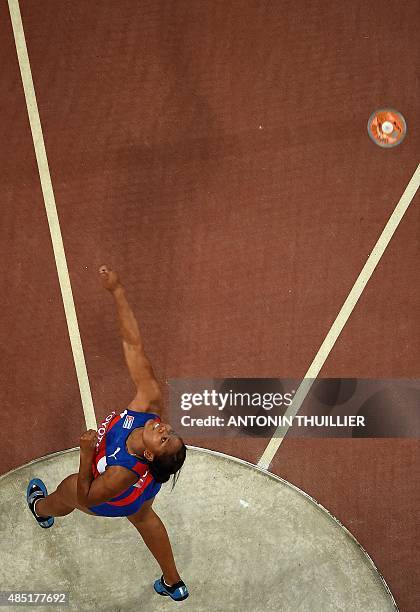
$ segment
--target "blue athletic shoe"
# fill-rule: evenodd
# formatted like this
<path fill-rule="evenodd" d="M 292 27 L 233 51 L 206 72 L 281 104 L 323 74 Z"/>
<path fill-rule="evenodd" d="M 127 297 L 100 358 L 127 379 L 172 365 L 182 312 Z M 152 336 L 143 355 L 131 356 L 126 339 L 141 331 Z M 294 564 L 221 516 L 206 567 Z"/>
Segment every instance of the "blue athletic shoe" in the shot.
<path fill-rule="evenodd" d="M 44 517 L 40 516 L 35 512 L 34 507 L 36 500 L 40 498 L 46 497 L 48 495 L 46 487 L 42 480 L 35 478 L 28 483 L 26 498 L 28 506 L 31 512 L 37 521 L 41 528 L 47 528 L 51 527 L 54 523 L 54 517 Z"/>
<path fill-rule="evenodd" d="M 181 601 L 185 599 L 190 595 L 187 588 L 183 581 L 180 581 L 171 586 L 166 585 L 164 581 L 163 574 L 161 579 L 155 581 L 154 586 L 155 591 L 160 595 L 165 596 L 170 596 L 173 600 L 177 601 Z"/>

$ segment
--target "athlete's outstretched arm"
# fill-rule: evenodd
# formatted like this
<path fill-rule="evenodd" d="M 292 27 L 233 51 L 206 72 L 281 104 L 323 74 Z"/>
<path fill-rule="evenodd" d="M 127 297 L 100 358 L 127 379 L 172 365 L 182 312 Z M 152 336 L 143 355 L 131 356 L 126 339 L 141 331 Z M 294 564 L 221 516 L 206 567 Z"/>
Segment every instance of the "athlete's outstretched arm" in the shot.
<path fill-rule="evenodd" d="M 99 271 L 103 285 L 113 296 L 116 308 L 125 358 L 129 372 L 137 390 L 135 397 L 129 405 L 130 410 L 146 411 L 152 408 L 150 404 L 154 403 L 153 410 L 157 412 L 161 399 L 161 392 L 149 360 L 146 356 L 138 324 L 126 297 L 124 288 L 116 272 L 108 269 L 103 265 Z"/>

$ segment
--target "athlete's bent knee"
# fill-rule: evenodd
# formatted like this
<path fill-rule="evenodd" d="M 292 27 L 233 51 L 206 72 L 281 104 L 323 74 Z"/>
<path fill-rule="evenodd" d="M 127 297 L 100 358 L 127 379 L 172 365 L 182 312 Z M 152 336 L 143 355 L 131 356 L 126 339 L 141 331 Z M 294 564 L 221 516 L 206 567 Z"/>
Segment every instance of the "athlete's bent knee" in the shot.
<path fill-rule="evenodd" d="M 57 493 L 64 503 L 73 508 L 77 507 L 77 474 L 72 474 L 67 477 L 58 485 L 57 489 Z"/>

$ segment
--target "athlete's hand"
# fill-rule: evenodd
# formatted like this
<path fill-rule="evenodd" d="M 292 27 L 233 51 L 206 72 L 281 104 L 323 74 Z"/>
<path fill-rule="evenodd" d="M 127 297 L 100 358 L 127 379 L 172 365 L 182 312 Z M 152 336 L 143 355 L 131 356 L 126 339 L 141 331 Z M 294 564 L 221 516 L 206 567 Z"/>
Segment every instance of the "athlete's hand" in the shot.
<path fill-rule="evenodd" d="M 86 454 L 93 454 L 95 449 L 96 444 L 98 440 L 98 434 L 96 430 L 90 429 L 84 433 L 83 433 L 80 439 L 80 452 Z"/>
<path fill-rule="evenodd" d="M 119 278 L 117 272 L 110 270 L 104 265 L 99 268 L 99 272 L 102 284 L 104 288 L 113 293 L 117 288 L 122 286 Z"/>

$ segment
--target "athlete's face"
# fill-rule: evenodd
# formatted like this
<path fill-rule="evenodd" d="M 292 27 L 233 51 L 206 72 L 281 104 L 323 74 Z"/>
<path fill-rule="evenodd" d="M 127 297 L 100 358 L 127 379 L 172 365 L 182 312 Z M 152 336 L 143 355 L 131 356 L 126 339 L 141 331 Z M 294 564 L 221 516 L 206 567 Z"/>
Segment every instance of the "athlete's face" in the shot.
<path fill-rule="evenodd" d="M 169 424 L 151 420 L 146 422 L 143 428 L 143 440 L 145 447 L 145 455 L 150 460 L 154 459 L 149 455 L 158 456 L 175 453 L 182 447 L 182 442 L 179 436 Z"/>

